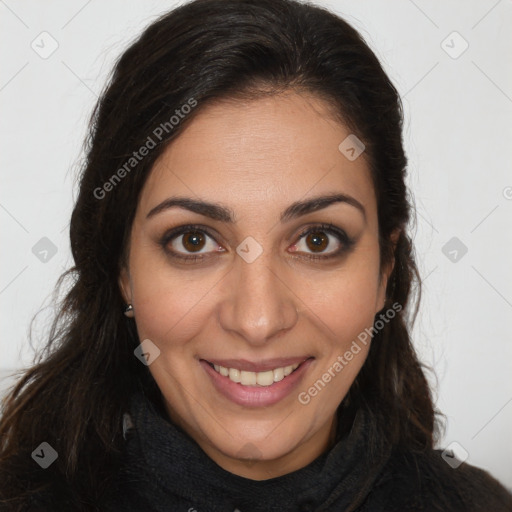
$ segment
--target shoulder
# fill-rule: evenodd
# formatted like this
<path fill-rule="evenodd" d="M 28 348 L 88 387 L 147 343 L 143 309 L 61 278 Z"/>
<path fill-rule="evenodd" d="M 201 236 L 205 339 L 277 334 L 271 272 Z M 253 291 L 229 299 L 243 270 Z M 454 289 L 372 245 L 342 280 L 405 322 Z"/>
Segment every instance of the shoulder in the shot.
<path fill-rule="evenodd" d="M 442 458 L 440 450 L 431 450 L 424 452 L 415 452 L 400 450 L 395 450 L 369 497 L 371 501 L 382 503 L 386 512 L 409 510 L 434 512 L 435 511 L 493 512 L 512 511 L 512 495 L 494 478 L 488 472 L 471 465 L 464 463 L 455 468 L 450 465 Z"/>

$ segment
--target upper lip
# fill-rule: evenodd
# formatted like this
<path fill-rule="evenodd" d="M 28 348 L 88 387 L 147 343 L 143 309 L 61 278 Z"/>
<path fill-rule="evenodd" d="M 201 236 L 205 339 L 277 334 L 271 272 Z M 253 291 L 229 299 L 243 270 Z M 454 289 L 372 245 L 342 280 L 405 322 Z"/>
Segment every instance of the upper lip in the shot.
<path fill-rule="evenodd" d="M 299 356 L 295 357 L 278 358 L 256 361 L 258 362 L 251 361 L 244 359 L 202 359 L 205 361 L 210 363 L 228 368 L 238 369 L 243 371 L 262 372 L 301 363 L 312 357 L 310 356 Z"/>

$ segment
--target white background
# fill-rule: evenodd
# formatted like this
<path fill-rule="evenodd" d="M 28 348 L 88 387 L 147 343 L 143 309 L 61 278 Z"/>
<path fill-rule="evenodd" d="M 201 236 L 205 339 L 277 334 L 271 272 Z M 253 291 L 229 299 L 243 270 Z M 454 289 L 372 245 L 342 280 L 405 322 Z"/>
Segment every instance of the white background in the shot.
<path fill-rule="evenodd" d="M 512 489 L 512 254 L 511 231 L 512 209 L 512 174 L 511 170 L 512 56 L 512 0 L 451 0 L 338 1 L 322 2 L 354 25 L 376 52 L 402 95 L 406 118 L 404 138 L 409 161 L 409 182 L 417 208 L 417 225 L 413 231 L 424 288 L 421 311 L 414 329 L 415 344 L 424 361 L 435 368 L 436 378 L 432 378 L 438 407 L 447 417 L 447 431 L 440 444 L 443 448 L 456 440 L 469 454 L 469 463 L 485 468 Z M 0 370 L 4 373 L 30 364 L 33 354 L 28 341 L 29 322 L 43 304 L 52 306 L 51 292 L 59 274 L 71 265 L 67 230 L 87 120 L 113 62 L 132 39 L 158 15 L 177 5 L 174 1 L 94 0 L 28 1 L 0 0 L 0 97 L 2 112 L 0 120 L 1 169 L 0 208 L 1 243 L 0 306 L 2 326 Z M 57 254 L 44 263 L 33 254 L 32 247 L 45 236 L 57 247 Z M 453 263 L 441 250 L 453 236 L 457 237 L 469 251 Z M 52 308 L 42 312 L 34 329 L 34 344 L 40 347 Z M 46 60 L 32 49 L 31 44 L 50 49 L 51 39 L 39 35 L 46 30 L 59 46 Z M 466 41 L 470 45 L 460 56 Z"/>

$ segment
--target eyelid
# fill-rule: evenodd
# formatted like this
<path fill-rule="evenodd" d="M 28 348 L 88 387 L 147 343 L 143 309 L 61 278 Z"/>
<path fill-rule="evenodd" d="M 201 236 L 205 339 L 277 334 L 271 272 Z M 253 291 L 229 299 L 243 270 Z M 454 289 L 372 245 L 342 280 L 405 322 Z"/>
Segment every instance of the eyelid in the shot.
<path fill-rule="evenodd" d="M 353 238 L 349 237 L 345 231 L 331 223 L 321 223 L 321 222 L 309 226 L 302 230 L 298 237 L 296 244 L 311 233 L 322 232 L 335 236 L 340 244 L 340 248 L 331 252 L 309 253 L 304 253 L 307 255 L 301 257 L 312 260 L 324 260 L 333 259 L 337 257 L 340 257 L 354 246 L 356 242 Z M 303 253 L 298 252 L 294 254 L 302 255 Z"/>
<path fill-rule="evenodd" d="M 192 232 L 199 232 L 203 233 L 220 245 L 217 241 L 216 237 L 218 236 L 207 226 L 196 224 L 186 224 L 171 229 L 165 232 L 165 233 L 161 238 L 159 243 L 165 250 L 173 255 L 182 254 L 185 260 L 187 257 L 187 253 L 176 253 L 176 251 L 171 251 L 167 249 L 167 245 L 174 239 L 184 234 Z M 188 253 L 189 256 L 197 257 L 195 259 L 201 259 L 205 257 L 205 253 Z M 179 258 L 182 256 L 175 256 Z"/>
<path fill-rule="evenodd" d="M 312 232 L 327 232 L 336 235 L 340 241 L 349 243 L 350 239 L 344 230 L 338 227 L 331 223 L 318 223 L 308 226 L 301 231 L 298 236 L 298 240 L 302 239 L 308 234 Z"/>

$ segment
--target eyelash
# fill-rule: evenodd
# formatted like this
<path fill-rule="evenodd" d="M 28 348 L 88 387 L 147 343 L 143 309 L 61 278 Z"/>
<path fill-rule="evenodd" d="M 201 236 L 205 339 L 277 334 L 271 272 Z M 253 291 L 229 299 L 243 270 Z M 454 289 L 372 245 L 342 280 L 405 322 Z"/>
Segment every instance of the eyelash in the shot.
<path fill-rule="evenodd" d="M 301 255 L 300 258 L 305 258 L 312 261 L 327 260 L 338 257 L 349 251 L 355 243 L 344 231 L 329 223 L 322 223 L 305 228 L 298 236 L 297 243 L 310 233 L 321 232 L 336 236 L 341 244 L 341 248 L 329 255 L 315 255 L 313 254 Z M 159 243 L 167 254 L 171 257 L 185 261 L 188 263 L 193 263 L 199 260 L 204 260 L 207 256 L 203 254 L 199 255 L 182 255 L 174 251 L 168 249 L 167 245 L 175 238 L 183 234 L 194 232 L 199 232 L 208 235 L 210 238 L 215 239 L 215 235 L 206 227 L 201 225 L 191 224 L 175 228 L 165 233 Z"/>

